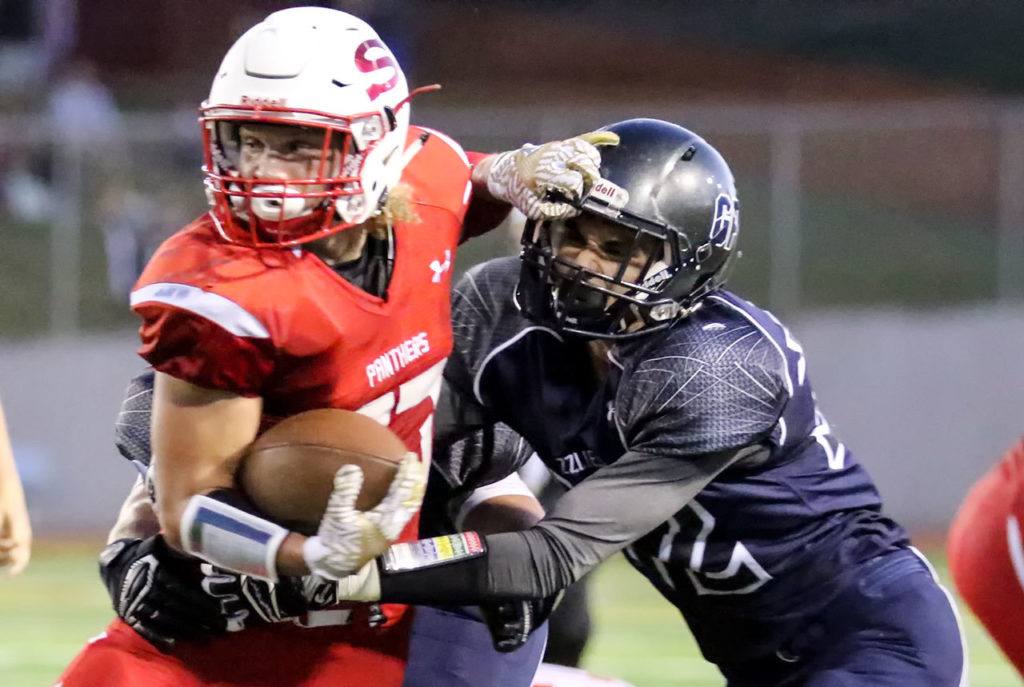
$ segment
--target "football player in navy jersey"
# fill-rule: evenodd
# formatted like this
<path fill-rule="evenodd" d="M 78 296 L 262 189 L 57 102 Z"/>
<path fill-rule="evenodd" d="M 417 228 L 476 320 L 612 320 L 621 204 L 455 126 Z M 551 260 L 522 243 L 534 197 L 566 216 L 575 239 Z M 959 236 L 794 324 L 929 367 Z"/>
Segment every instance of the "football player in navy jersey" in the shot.
<path fill-rule="evenodd" d="M 542 603 L 619 550 L 685 617 L 705 657 L 717 665 L 730 686 L 800 685 L 949 686 L 966 684 L 965 654 L 956 609 L 900 526 L 882 513 L 878 491 L 851 451 L 834 436 L 813 395 L 803 350 L 787 328 L 770 313 L 722 288 L 739 236 L 739 207 L 732 175 L 723 157 L 701 137 L 669 122 L 638 118 L 609 126 L 620 144 L 602 151 L 601 179 L 578 204 L 578 217 L 526 224 L 521 259 L 498 259 L 472 269 L 457 286 L 453 306 L 455 350 L 448 364 L 434 458 L 452 489 L 466 489 L 510 475 L 534 450 L 569 490 L 539 523 L 525 531 L 477 536 L 470 532 L 401 544 L 338 585 L 342 598 L 427 604 L 464 604 L 515 599 L 522 610 L 496 629 L 511 649 L 548 605 Z"/>

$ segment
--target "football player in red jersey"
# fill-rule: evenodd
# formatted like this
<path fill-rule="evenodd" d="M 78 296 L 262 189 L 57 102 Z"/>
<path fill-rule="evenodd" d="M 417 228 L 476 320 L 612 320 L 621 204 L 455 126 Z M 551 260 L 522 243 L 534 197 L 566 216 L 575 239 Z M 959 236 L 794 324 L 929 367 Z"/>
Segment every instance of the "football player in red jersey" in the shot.
<path fill-rule="evenodd" d="M 1020 529 L 1024 520 L 1024 437 L 1004 454 L 1001 460 L 976 483 L 966 497 L 950 528 L 947 545 L 950 572 L 960 594 L 1022 676 L 1024 676 L 1024 546 Z"/>
<path fill-rule="evenodd" d="M 315 575 L 330 580 L 346 576 L 394 539 L 413 536 L 429 458 L 433 409 L 450 346 L 449 293 L 453 253 L 459 241 L 495 226 L 512 203 L 532 217 L 558 217 L 576 212 L 569 204 L 546 200 L 548 191 L 575 198 L 597 177 L 598 154 L 593 145 L 613 139 L 578 137 L 492 156 L 468 156 L 444 134 L 409 125 L 409 92 L 398 63 L 370 26 L 346 13 L 318 8 L 294 8 L 275 13 L 243 35 L 226 54 L 201 111 L 207 193 L 213 209 L 161 245 L 130 296 L 133 309 L 142 317 L 140 354 L 155 368 L 152 481 L 162 535 L 170 547 L 235 572 L 275 582 L 279 575 Z M 75 660 L 62 677 L 64 687 L 99 685 L 398 685 L 402 680 L 408 620 L 403 605 L 322 610 L 307 617 L 307 628 L 277 625 L 221 638 L 165 657 L 117 620 Z M 321 406 L 358 410 L 388 425 L 411 449 L 382 504 L 367 513 L 353 507 L 363 477 L 357 468 L 341 468 L 317 536 L 305 537 L 261 518 L 234 487 L 236 464 L 260 429 L 282 417 Z"/>

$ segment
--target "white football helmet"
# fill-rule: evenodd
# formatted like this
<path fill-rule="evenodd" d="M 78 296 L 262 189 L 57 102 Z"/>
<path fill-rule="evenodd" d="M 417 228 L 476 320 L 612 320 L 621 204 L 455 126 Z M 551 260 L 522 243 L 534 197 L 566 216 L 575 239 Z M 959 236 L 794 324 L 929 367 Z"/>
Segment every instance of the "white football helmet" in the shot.
<path fill-rule="evenodd" d="M 404 149 L 409 125 L 408 88 L 404 74 L 391 52 L 367 23 L 341 11 L 315 7 L 298 7 L 275 12 L 245 33 L 228 51 L 213 81 L 209 97 L 200 108 L 204 141 L 206 190 L 221 232 L 230 241 L 260 246 L 285 246 L 306 243 L 361 223 L 376 213 L 386 190 L 397 183 L 404 165 Z M 318 175 L 314 178 L 292 180 L 244 178 L 239 173 L 239 127 L 247 123 L 284 124 L 322 130 L 324 138 Z M 313 207 L 304 199 L 322 199 Z M 331 160 L 333 150 L 341 158 Z"/>

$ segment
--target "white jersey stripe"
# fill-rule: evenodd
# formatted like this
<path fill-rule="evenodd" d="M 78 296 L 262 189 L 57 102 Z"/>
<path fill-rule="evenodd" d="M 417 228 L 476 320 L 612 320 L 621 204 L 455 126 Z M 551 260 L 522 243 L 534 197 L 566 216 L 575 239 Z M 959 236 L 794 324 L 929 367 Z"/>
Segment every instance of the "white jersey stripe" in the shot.
<path fill-rule="evenodd" d="M 968 675 L 968 653 L 967 642 L 963 627 L 963 623 L 957 606 L 950 592 L 940 583 L 939 578 L 935 569 L 930 562 L 917 548 L 910 546 L 909 550 L 913 553 L 925 564 L 933 579 L 937 585 L 946 597 L 950 605 L 956 622 L 961 644 L 962 656 L 962 668 L 958 687 L 965 687 L 969 684 Z"/>
<path fill-rule="evenodd" d="M 1015 517 L 1011 515 L 1007 519 L 1007 543 L 1013 568 L 1022 590 L 1024 590 L 1024 546 L 1022 546 L 1022 541 L 1019 523 Z"/>
<path fill-rule="evenodd" d="M 135 307 L 143 303 L 152 302 L 162 303 L 192 312 L 210 321 L 237 336 L 252 338 L 269 338 L 269 333 L 265 326 L 254 316 L 232 300 L 218 294 L 206 291 L 191 285 L 161 282 L 148 285 L 131 293 L 130 304 Z"/>
<path fill-rule="evenodd" d="M 466 154 L 461 146 L 451 138 L 445 134 L 432 128 L 421 126 L 417 127 L 446 143 L 459 157 L 467 166 L 470 166 L 470 162 Z"/>

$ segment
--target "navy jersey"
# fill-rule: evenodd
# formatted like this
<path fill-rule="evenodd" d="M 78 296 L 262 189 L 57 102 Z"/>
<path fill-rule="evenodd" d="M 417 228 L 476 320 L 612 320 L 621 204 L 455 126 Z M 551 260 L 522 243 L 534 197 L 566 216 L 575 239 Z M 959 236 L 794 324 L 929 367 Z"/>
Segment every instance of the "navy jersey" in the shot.
<path fill-rule="evenodd" d="M 440 428 L 438 464 L 457 447 L 457 474 L 449 470 L 448 481 L 494 481 L 516 467 L 527 451 L 513 451 L 503 468 L 493 451 L 477 450 L 480 466 L 467 459 L 465 443 L 488 444 L 469 431 L 502 422 L 527 441 L 561 482 L 573 486 L 628 453 L 687 460 L 760 443 L 768 447 L 756 460 L 736 462 L 652 532 L 639 532 L 625 551 L 631 563 L 682 611 L 706 657 L 717 663 L 772 651 L 810 615 L 820 610 L 849 583 L 847 571 L 854 564 L 907 544 L 901 527 L 880 514 L 880 497 L 864 469 L 832 432 L 813 395 L 801 346 L 772 314 L 726 291 L 709 295 L 696 311 L 669 329 L 610 347 L 605 360 L 593 361 L 588 344 L 522 318 L 513 299 L 520 262 L 514 258 L 494 260 L 470 271 L 457 286 L 453 302 L 454 352 L 445 372 L 450 394 L 460 398 L 462 427 Z M 594 375 L 594 366 L 608 366 L 603 376 Z M 632 508 L 645 508 L 641 491 Z M 512 441 L 492 441 L 491 449 Z"/>

